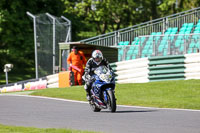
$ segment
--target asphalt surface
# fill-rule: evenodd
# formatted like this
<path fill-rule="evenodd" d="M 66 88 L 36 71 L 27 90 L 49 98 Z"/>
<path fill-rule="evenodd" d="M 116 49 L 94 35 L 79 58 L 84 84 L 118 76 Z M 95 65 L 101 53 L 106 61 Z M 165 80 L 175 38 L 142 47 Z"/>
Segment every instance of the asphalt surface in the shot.
<path fill-rule="evenodd" d="M 94 131 L 98 131 L 106 133 L 200 133 L 200 111 L 182 110 L 161 109 L 151 108 L 128 107 L 118 106 L 116 111 L 115 113 L 111 113 L 107 110 L 103 110 L 102 112 L 92 112 L 89 106 L 89 104 L 85 103 L 74 102 L 63 100 L 49 99 L 38 97 L 40 98 L 33 97 L 2 95 L 0 93 L 0 124 L 9 125 L 22 126 L 27 127 L 50 128 L 68 128 L 82 130 Z"/>

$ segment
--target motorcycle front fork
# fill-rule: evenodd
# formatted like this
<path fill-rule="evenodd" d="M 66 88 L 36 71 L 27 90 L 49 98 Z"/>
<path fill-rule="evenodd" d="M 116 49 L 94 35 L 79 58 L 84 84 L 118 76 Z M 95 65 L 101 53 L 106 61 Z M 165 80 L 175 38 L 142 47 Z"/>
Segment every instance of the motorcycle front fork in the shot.
<path fill-rule="evenodd" d="M 107 104 L 108 99 L 107 94 L 107 92 L 105 91 L 103 92 L 104 96 L 104 102 Z"/>

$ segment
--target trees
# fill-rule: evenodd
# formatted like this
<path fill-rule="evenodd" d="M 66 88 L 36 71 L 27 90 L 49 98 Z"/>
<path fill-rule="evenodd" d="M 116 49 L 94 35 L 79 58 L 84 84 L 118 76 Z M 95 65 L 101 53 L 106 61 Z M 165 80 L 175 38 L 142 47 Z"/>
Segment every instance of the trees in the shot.
<path fill-rule="evenodd" d="M 134 10 L 138 7 L 138 3 L 135 2 L 131 0 L 124 0 L 126 1 L 118 0 L 81 0 L 83 1 L 77 0 L 75 1 L 65 0 L 66 9 L 65 12 L 68 13 L 76 15 L 80 18 L 82 18 L 82 20 L 86 27 L 91 25 L 91 23 L 93 27 L 90 29 L 97 32 L 97 34 L 101 34 L 115 30 L 132 25 L 136 20 L 137 16 L 136 18 L 137 12 Z"/>
<path fill-rule="evenodd" d="M 163 16 L 179 12 L 189 10 L 193 8 L 196 8 L 200 6 L 200 1 L 198 0 L 162 0 L 164 1 L 160 4 L 159 8 L 161 13 L 161 16 Z"/>
<path fill-rule="evenodd" d="M 150 0 L 146 1 L 142 0 L 91 0 L 63 0 L 66 6 L 66 8 L 65 13 L 72 14 L 76 15 L 84 25 L 84 29 L 82 26 L 78 29 L 79 31 L 84 30 L 88 30 L 96 32 L 96 35 L 101 34 L 130 26 L 143 22 L 159 18 L 167 15 L 186 10 L 197 7 L 199 4 L 199 0 L 189 1 L 191 0 Z"/>
<path fill-rule="evenodd" d="M 34 68 L 34 51 L 33 30 L 33 24 L 31 18 L 30 20 L 26 13 L 28 10 L 34 14 L 44 13 L 48 12 L 56 15 L 61 16 L 65 8 L 63 2 L 60 0 L 37 0 L 33 1 L 21 0 L 1 0 L 0 3 L 0 58 L 0 72 L 3 72 L 2 67 L 6 63 L 11 63 L 15 66 L 13 70 L 11 70 L 15 72 L 26 73 L 32 73 L 35 71 L 31 68 Z"/>

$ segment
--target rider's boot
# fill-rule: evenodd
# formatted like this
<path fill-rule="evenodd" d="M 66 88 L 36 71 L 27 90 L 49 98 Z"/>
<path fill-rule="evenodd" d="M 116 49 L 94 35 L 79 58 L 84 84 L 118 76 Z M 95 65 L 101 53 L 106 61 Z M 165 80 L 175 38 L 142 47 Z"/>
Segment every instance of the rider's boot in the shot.
<path fill-rule="evenodd" d="M 84 87 L 86 92 L 86 97 L 88 101 L 91 101 L 91 96 L 89 86 L 87 86 L 86 83 Z"/>
<path fill-rule="evenodd" d="M 86 93 L 86 97 L 88 101 L 91 101 L 91 97 L 89 93 L 87 91 Z"/>

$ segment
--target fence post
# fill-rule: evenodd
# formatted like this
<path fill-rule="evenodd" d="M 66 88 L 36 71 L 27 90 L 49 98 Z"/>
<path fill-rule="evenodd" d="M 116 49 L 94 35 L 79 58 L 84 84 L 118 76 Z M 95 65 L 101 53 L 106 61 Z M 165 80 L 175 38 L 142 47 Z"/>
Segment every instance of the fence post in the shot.
<path fill-rule="evenodd" d="M 121 40 L 120 36 L 120 32 L 118 30 L 117 34 L 118 38 L 117 36 L 117 42 L 118 44 Z"/>
<path fill-rule="evenodd" d="M 168 17 L 166 17 L 166 25 L 165 30 L 167 30 L 169 25 Z"/>
<path fill-rule="evenodd" d="M 31 16 L 29 17 L 33 18 L 33 22 L 34 32 L 34 38 L 35 52 L 35 69 L 36 79 L 38 79 L 38 62 L 37 49 L 37 42 L 36 29 L 36 17 L 32 14 L 30 12 L 26 12 L 28 16 Z"/>
<path fill-rule="evenodd" d="M 71 37 L 72 39 L 71 35 L 72 31 L 71 30 L 71 21 L 65 17 L 63 16 L 60 17 L 69 23 L 69 27 L 68 34 L 66 38 L 65 42 L 71 42 Z"/>
<path fill-rule="evenodd" d="M 139 41 L 139 49 L 138 47 L 139 51 L 137 52 L 140 52 L 138 54 L 140 59 L 141 57 L 141 41 Z M 140 38 L 140 37 L 139 36 L 139 38 Z"/>
<path fill-rule="evenodd" d="M 114 36 L 115 42 L 115 46 L 117 46 L 117 33 L 116 30 L 114 34 L 116 34 Z"/>
<path fill-rule="evenodd" d="M 187 53 L 187 42 L 186 42 L 186 39 L 184 38 L 184 54 L 186 54 Z M 184 36 L 185 37 L 185 36 Z"/>
<path fill-rule="evenodd" d="M 155 41 L 156 36 L 153 36 L 153 56 L 156 56 L 156 47 L 155 44 L 156 46 Z"/>
<path fill-rule="evenodd" d="M 51 15 L 48 13 L 45 14 L 53 20 L 53 75 L 55 72 L 55 18 Z"/>
<path fill-rule="evenodd" d="M 170 42 L 170 39 L 168 38 L 168 55 L 171 55 L 171 42 Z M 170 37 L 170 36 L 169 36 Z"/>

